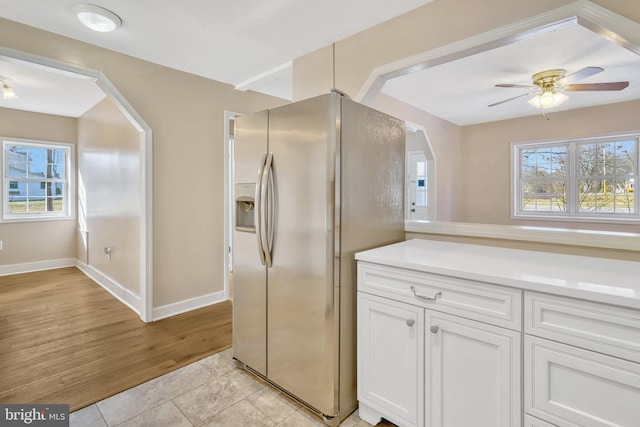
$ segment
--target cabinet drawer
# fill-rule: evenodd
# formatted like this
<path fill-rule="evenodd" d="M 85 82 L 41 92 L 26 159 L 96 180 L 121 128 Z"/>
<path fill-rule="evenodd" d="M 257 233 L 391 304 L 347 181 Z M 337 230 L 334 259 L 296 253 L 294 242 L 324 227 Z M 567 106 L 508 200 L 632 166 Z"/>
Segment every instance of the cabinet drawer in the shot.
<path fill-rule="evenodd" d="M 628 427 L 637 427 L 640 414 L 640 364 L 635 363 L 535 337 L 525 336 L 525 411 L 529 414 L 554 424 L 566 427 L 609 427 L 613 426 Z"/>
<path fill-rule="evenodd" d="M 525 295 L 525 333 L 585 348 L 640 363 L 640 311 L 619 307 L 527 291 Z"/>
<path fill-rule="evenodd" d="M 455 278 L 416 271 L 384 266 L 362 262 L 358 262 L 358 290 L 364 292 L 420 306 L 434 310 L 453 314 L 515 330 L 521 330 L 522 290 L 468 280 Z M 430 300 L 421 299 L 419 295 L 436 299 Z"/>

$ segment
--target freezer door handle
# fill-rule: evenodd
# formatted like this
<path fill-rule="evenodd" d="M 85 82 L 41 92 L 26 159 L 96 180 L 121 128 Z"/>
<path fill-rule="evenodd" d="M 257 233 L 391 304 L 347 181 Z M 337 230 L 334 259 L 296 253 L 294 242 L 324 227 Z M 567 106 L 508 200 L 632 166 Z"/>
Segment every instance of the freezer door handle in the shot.
<path fill-rule="evenodd" d="M 266 156 L 265 162 L 260 180 L 260 191 L 261 215 L 259 219 L 262 223 L 260 226 L 260 238 L 265 259 L 266 265 L 272 267 L 272 250 L 274 226 L 273 191 L 273 172 L 272 168 L 273 162 L 273 153 L 269 152 Z"/>
<path fill-rule="evenodd" d="M 262 219 L 263 215 L 262 190 L 262 179 L 267 153 L 264 153 L 262 157 L 258 172 L 256 189 L 255 192 L 255 216 L 256 214 L 255 223 L 257 228 L 256 233 L 258 251 L 260 255 L 261 264 L 265 266 L 266 260 L 264 250 L 264 245 L 262 239 L 263 232 L 262 231 L 263 224 Z"/>

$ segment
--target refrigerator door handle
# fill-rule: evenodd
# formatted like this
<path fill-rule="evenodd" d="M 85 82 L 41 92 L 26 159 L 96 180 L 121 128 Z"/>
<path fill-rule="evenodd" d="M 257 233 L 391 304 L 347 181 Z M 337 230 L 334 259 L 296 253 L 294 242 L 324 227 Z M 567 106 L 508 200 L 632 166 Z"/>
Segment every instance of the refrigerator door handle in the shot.
<path fill-rule="evenodd" d="M 273 239 L 273 205 L 272 201 L 273 187 L 273 174 L 272 169 L 273 157 L 273 153 L 269 152 L 266 156 L 266 160 L 262 171 L 262 175 L 260 181 L 260 209 L 261 213 L 260 220 L 260 230 L 262 246 L 262 251 L 264 254 L 267 267 L 272 267 L 272 255 L 271 251 Z"/>
<path fill-rule="evenodd" d="M 262 231 L 263 203 L 262 205 L 262 179 L 267 153 L 265 152 L 262 157 L 258 172 L 255 199 L 256 214 L 255 222 L 257 229 L 256 234 L 258 249 L 262 265 L 266 265 L 266 260 L 264 250 L 264 245 L 262 239 L 263 232 Z"/>

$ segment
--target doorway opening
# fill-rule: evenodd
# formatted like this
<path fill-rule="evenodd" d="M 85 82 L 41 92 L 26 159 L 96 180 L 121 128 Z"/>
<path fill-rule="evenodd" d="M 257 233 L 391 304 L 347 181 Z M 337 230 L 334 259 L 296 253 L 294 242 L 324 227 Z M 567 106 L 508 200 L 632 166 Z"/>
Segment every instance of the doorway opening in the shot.
<path fill-rule="evenodd" d="M 234 208 L 235 204 L 234 199 L 233 179 L 234 173 L 234 140 L 235 118 L 242 114 L 230 111 L 224 111 L 225 167 L 224 175 L 225 177 L 225 222 L 224 242 L 225 246 L 224 273 L 224 285 L 225 299 L 232 299 L 233 279 L 233 238 Z"/>
<path fill-rule="evenodd" d="M 138 313 L 141 319 L 145 322 L 153 321 L 152 284 L 152 269 L 153 265 L 152 256 L 152 132 L 150 127 L 128 102 L 111 81 L 100 71 L 75 66 L 51 59 L 7 48 L 0 47 L 0 61 L 16 64 L 47 71 L 57 75 L 61 74 L 76 78 L 92 80 L 106 95 L 137 131 L 139 136 L 140 179 L 139 186 L 140 199 L 139 254 L 139 269 L 138 273 L 139 293 L 139 301 L 135 307 L 127 301 L 118 298 L 124 303 Z M 91 277 L 96 281 L 109 290 L 109 284 L 105 285 L 101 280 L 107 277 Z M 80 224 L 82 219 L 78 218 Z"/>
<path fill-rule="evenodd" d="M 412 125 L 407 125 L 406 148 L 406 160 L 405 197 L 406 202 L 405 211 L 405 219 L 409 221 L 417 221 L 436 220 L 436 164 L 434 152 L 423 128 Z"/>

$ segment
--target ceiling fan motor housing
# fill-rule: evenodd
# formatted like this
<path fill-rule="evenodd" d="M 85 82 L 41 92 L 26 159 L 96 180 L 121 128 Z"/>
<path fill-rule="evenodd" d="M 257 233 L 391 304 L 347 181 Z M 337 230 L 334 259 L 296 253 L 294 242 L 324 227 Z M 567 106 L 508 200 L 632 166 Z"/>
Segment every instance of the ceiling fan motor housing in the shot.
<path fill-rule="evenodd" d="M 566 70 L 562 69 L 551 69 L 553 70 L 548 70 L 537 73 L 532 76 L 533 83 L 537 86 L 542 89 L 543 92 L 552 91 L 558 87 L 562 87 L 564 82 L 560 81 L 566 78 Z"/>

